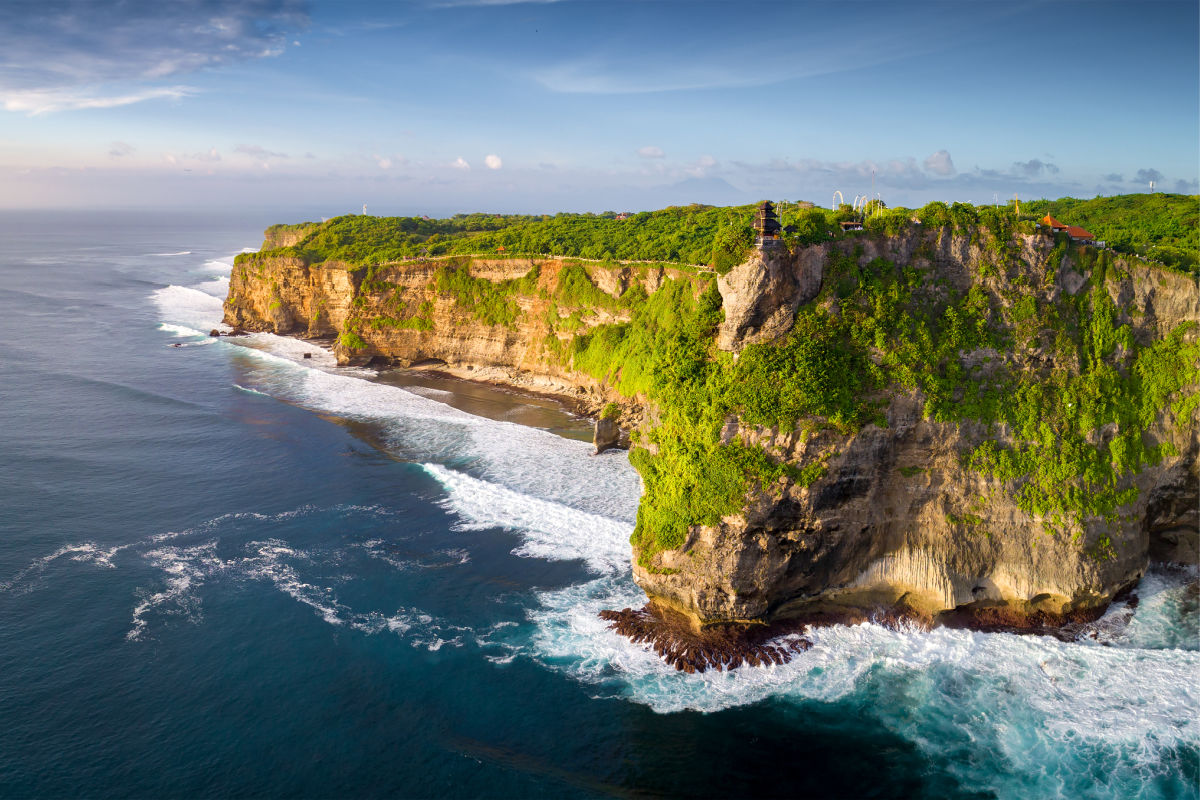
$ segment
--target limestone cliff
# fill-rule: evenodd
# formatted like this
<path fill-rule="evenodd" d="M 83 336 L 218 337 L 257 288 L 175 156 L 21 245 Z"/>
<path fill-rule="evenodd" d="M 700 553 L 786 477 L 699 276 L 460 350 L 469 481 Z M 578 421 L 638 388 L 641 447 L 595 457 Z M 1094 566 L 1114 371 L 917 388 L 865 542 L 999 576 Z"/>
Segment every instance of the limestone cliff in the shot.
<path fill-rule="evenodd" d="M 735 414 L 727 418 L 721 439 L 759 446 L 788 464 L 825 464 L 825 475 L 810 485 L 785 479 L 750 491 L 743 510 L 712 525 L 692 525 L 684 544 L 635 561 L 635 576 L 645 591 L 703 622 L 809 617 L 901 607 L 932 618 L 953 614 L 968 621 L 1056 622 L 1100 612 L 1116 594 L 1137 582 L 1151 559 L 1196 563 L 1200 547 L 1199 423 L 1194 402 L 1181 419 L 1162 407 L 1142 438 L 1167 454 L 1159 463 L 1120 477 L 1116 486 L 1126 499 L 1114 516 L 1084 515 L 1075 526 L 1022 507 L 1010 482 L 973 470 L 964 456 L 986 442 L 1012 443 L 1013 430 L 970 421 L 940 422 L 929 419 L 921 392 L 893 387 L 882 419 L 848 435 L 826 426 L 786 430 L 741 424 Z M 1002 307 L 1018 297 L 1015 287 L 1037 286 L 1047 307 L 1082 292 L 1094 274 L 1081 269 L 1046 236 L 1024 236 L 999 256 L 962 236 L 919 235 L 861 240 L 854 253 L 860 268 L 883 256 L 964 293 L 977 286 Z M 824 261 L 835 248 L 814 246 L 796 257 L 758 256 L 719 280 L 726 311 L 717 346 L 735 352 L 755 342 L 780 339 L 790 329 L 797 305 L 815 298 Z M 1138 343 L 1160 342 L 1182 324 L 1200 321 L 1200 299 L 1195 282 L 1183 275 L 1118 259 L 1100 281 Z M 988 373 L 1003 365 L 1014 371 L 1073 369 L 1071 363 L 1057 363 L 1052 341 L 1033 335 L 1024 348 L 961 353 L 963 365 Z M 1110 446 L 1121 430 L 1114 422 L 1095 432 L 1090 443 Z M 836 292 L 825 291 L 820 301 L 836 316 L 840 302 Z M 1197 392 L 1194 359 L 1185 395 Z M 1119 357 L 1117 370 L 1133 366 Z M 1196 342 L 1193 327 L 1183 341 Z"/>
<path fill-rule="evenodd" d="M 286 251 L 270 252 L 281 241 L 276 231 L 270 228 L 262 252 L 240 257 L 232 272 L 223 321 L 236 328 L 316 339 L 331 339 L 339 364 L 435 368 L 454 375 L 571 396 L 593 412 L 612 400 L 621 401 L 623 425 L 638 419 L 639 399 L 619 396 L 607 383 L 572 368 L 561 351 L 575 336 L 597 326 L 627 321 L 630 313 L 615 302 L 632 288 L 652 294 L 666 281 L 693 281 L 695 277 L 662 267 L 586 265 L 557 259 L 469 258 L 419 260 L 359 269 L 337 262 L 311 263 Z M 577 278 L 583 273 L 594 296 L 586 303 L 559 290 L 564 268 Z M 477 289 L 496 284 L 498 296 L 480 298 Z M 446 276 L 458 276 L 449 286 Z"/>
<path fill-rule="evenodd" d="M 1150 558 L 1197 561 L 1199 422 L 1195 383 L 1193 362 L 1184 386 L 1151 412 L 1136 445 L 1152 455 L 1112 474 L 1107 511 L 1094 514 L 1086 501 L 1069 517 L 1028 500 L 1028 478 L 980 466 L 981 445 L 1019 446 L 1019 432 L 1008 425 L 947 416 L 936 409 L 964 401 L 960 385 L 939 401 L 915 385 L 892 385 L 871 395 L 878 411 L 867 424 L 853 425 L 815 418 L 782 428 L 749 422 L 733 407 L 719 432 L 720 444 L 764 452 L 782 470 L 777 481 L 751 480 L 738 509 L 709 524 L 689 524 L 682 542 L 650 549 L 634 543 L 634 576 L 647 593 L 701 622 L 752 621 L 901 607 L 924 614 L 1054 620 L 1096 612 L 1142 575 Z M 225 322 L 246 329 L 332 339 L 340 364 L 434 365 L 451 373 L 576 396 L 594 410 L 611 400 L 623 407 L 622 425 L 636 424 L 634 445 L 653 456 L 664 410 L 643 393 L 622 395 L 622 368 L 608 371 L 580 362 L 589 333 L 638 325 L 633 308 L 667 284 L 684 284 L 695 298 L 714 276 L 649 267 L 513 258 L 420 260 L 356 268 L 334 262 L 312 263 L 286 249 L 300 234 L 276 229 L 260 254 L 239 258 L 231 279 Z M 916 229 L 895 237 L 864 237 L 758 253 L 717 281 L 722 315 L 709 356 L 728 371 L 747 350 L 784 341 L 804 308 L 838 321 L 851 311 L 855 287 L 874 281 L 907 286 L 915 303 L 969 295 L 979 305 L 978 318 L 996 328 L 993 345 L 962 350 L 937 368 L 986 386 L 989 376 L 1076 376 L 1090 347 L 1116 379 L 1137 371 L 1133 351 L 1175 343 L 1194 348 L 1200 301 L 1194 280 L 1134 260 L 1102 256 L 1036 234 L 991 242 L 985 234 Z M 1113 309 L 1114 345 L 1070 345 L 1087 303 Z M 1085 444 L 1107 453 L 1127 446 L 1128 432 L 1114 422 L 1088 432 Z M 865 352 L 873 371 L 886 367 L 893 344 L 882 330 Z M 960 324 L 950 310 L 944 326 Z"/>

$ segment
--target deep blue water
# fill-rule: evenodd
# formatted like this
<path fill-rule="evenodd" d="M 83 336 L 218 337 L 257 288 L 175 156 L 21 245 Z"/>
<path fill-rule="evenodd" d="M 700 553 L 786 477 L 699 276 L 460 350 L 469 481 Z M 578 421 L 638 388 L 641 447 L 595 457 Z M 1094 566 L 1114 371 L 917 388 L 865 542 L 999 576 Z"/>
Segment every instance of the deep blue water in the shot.
<path fill-rule="evenodd" d="M 814 648 L 787 666 L 682 676 L 606 629 L 595 612 L 642 602 L 626 563 L 640 483 L 621 452 L 593 458 L 565 414 L 517 408 L 477 417 L 486 403 L 439 388 L 402 387 L 364 370 L 339 370 L 314 346 L 270 336 L 215 341 L 201 335 L 218 321 L 232 255 L 259 242 L 269 216 L 6 212 L 0 223 L 0 796 L 333 796 L 1197 797 L 1200 695 L 1195 602 L 1185 585 L 1196 576 L 1155 572 L 1144 584 L 1139 609 L 1114 608 L 1087 643 L 952 631 L 894 632 L 870 624 L 817 631 Z"/>

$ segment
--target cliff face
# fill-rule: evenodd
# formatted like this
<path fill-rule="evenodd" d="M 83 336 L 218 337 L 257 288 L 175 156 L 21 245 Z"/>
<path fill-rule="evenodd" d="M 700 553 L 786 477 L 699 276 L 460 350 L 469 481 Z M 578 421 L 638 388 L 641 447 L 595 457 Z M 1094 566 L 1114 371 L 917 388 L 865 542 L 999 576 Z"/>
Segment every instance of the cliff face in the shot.
<path fill-rule="evenodd" d="M 1143 575 L 1150 559 L 1196 563 L 1200 547 L 1200 441 L 1196 407 L 1177 418 L 1164 406 L 1142 438 L 1167 454 L 1160 463 L 1117 478 L 1126 499 L 1115 516 L 1083 515 L 1075 526 L 1021 506 L 1013 483 L 971 468 L 965 457 L 986 441 L 1012 444 L 1014 431 L 970 421 L 939 422 L 928 419 L 920 391 L 892 391 L 883 421 L 847 435 L 828 428 L 789 430 L 742 425 L 735 414 L 727 419 L 721 439 L 756 446 L 793 465 L 826 463 L 825 475 L 807 487 L 781 478 L 780 485 L 752 490 L 742 511 L 709 526 L 692 526 L 683 546 L 655 553 L 648 563 L 635 563 L 635 576 L 643 589 L 703 622 L 766 620 L 901 608 L 934 618 L 953 614 L 968 621 L 1057 622 L 1099 611 Z M 860 267 L 881 256 L 931 275 L 962 293 L 978 285 L 1003 306 L 1014 302 L 1013 286 L 1040 285 L 1047 305 L 1082 294 L 1092 274 L 1055 250 L 1049 237 L 1023 236 L 1003 260 L 964 237 L 862 239 L 856 259 Z M 719 281 L 726 312 L 716 343 L 734 353 L 755 342 L 779 340 L 790 329 L 796 307 L 817 295 L 822 265 L 831 247 L 805 250 L 799 257 L 754 258 Z M 1160 342 L 1181 324 L 1200 321 L 1200 294 L 1194 281 L 1175 273 L 1117 261 L 1102 284 L 1138 343 Z M 1032 343 L 1003 354 L 991 349 L 961 354 L 964 365 L 987 372 L 1003 365 L 1014 371 L 1072 369 L 1071 364 L 1056 364 L 1052 345 Z M 1090 443 L 1109 446 L 1121 431 L 1115 422 L 1093 433 Z M 822 302 L 836 316 L 840 300 L 827 291 Z M 989 270 L 999 260 L 1017 268 Z M 1194 371 L 1187 392 L 1196 393 Z M 1184 339 L 1195 342 L 1195 328 Z"/>
<path fill-rule="evenodd" d="M 903 607 L 931 616 L 953 613 L 978 618 L 1057 620 L 1097 611 L 1142 575 L 1150 558 L 1197 562 L 1200 440 L 1196 404 L 1180 404 L 1178 391 L 1149 413 L 1139 445 L 1156 455 L 1115 474 L 1105 489 L 1118 499 L 1104 514 L 1084 509 L 1071 518 L 1028 501 L 1027 478 L 980 466 L 977 455 L 987 443 L 1016 448 L 1022 438 L 1010 426 L 931 413 L 930 398 L 918 387 L 893 385 L 879 396 L 875 421 L 856 427 L 811 421 L 783 429 L 745 423 L 736 410 L 726 417 L 720 441 L 763 451 L 775 462 L 798 469 L 821 467 L 802 481 L 790 472 L 773 484 L 750 483 L 741 509 L 712 524 L 691 524 L 681 545 L 634 552 L 634 576 L 648 594 L 707 624 Z M 654 434 L 662 415 L 646 397 L 621 397 L 616 373 L 599 374 L 576 364 L 571 345 L 586 334 L 631 320 L 630 290 L 652 295 L 668 282 L 687 282 L 693 298 L 713 277 L 642 267 L 583 266 L 557 260 L 485 259 L 409 262 L 357 270 L 336 263 L 312 264 L 285 253 L 240 258 L 231 279 L 225 322 L 241 328 L 312 337 L 335 337 L 339 362 L 432 365 L 458 375 L 574 395 L 595 409 L 613 399 L 623 406 L 623 424 L 640 423 L 640 445 L 655 453 Z M 1098 260 L 1041 236 L 1017 237 L 1002 246 L 981 244 L 980 237 L 931 231 L 756 253 L 717 282 L 723 314 L 714 346 L 736 360 L 748 348 L 785 340 L 801 309 L 815 309 L 835 320 L 849 313 L 853 286 L 871 280 L 871 266 L 886 258 L 929 298 L 974 293 L 995 321 L 1017 319 L 1017 304 L 1028 303 L 1057 320 L 1058 333 L 1036 315 L 1010 325 L 1004 345 L 963 350 L 941 368 L 972 375 L 1076 375 L 1083 363 L 1062 338 L 1083 322 L 1069 315 L 1089 304 L 1114 308 L 1112 326 L 1128 326 L 1130 339 L 1108 349 L 1105 362 L 1118 377 L 1139 371 L 1134 349 L 1160 346 L 1174 333 L 1181 347 L 1196 342 L 1197 331 L 1179 326 L 1200 321 L 1200 291 L 1184 276 L 1120 259 Z M 1087 433 L 1086 445 L 1117 453 L 1127 431 L 1114 421 Z M 878 367 L 894 345 L 881 332 L 870 357 Z M 285 230 L 268 237 L 267 246 L 291 243 Z M 1195 378 L 1190 377 L 1182 395 L 1196 395 Z"/>
<path fill-rule="evenodd" d="M 608 401 L 619 399 L 629 412 L 639 407 L 634 398 L 619 397 L 610 386 L 570 367 L 560 351 L 575 336 L 597 326 L 627 321 L 630 314 L 617 303 L 581 303 L 559 291 L 565 262 L 552 259 L 499 259 L 469 258 L 407 262 L 358 271 L 336 261 L 310 265 L 291 255 L 274 256 L 264 250 L 265 256 L 239 260 L 232 273 L 224 321 L 237 328 L 310 338 L 333 338 L 338 364 L 431 367 L 459 376 L 569 395 L 595 410 Z M 584 271 L 596 293 L 615 301 L 634 286 L 651 295 L 666 281 L 690 279 L 668 268 L 588 266 Z M 480 297 L 479 281 L 503 287 L 499 296 Z M 460 282 L 446 279 L 452 273 L 464 277 Z M 275 243 L 270 236 L 263 246 Z"/>

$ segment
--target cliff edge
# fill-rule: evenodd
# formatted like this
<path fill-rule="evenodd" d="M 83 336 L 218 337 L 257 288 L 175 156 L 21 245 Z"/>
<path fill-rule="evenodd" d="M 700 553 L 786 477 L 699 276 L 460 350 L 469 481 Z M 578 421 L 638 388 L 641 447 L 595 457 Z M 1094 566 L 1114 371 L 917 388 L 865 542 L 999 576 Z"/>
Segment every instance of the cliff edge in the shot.
<path fill-rule="evenodd" d="M 895 236 L 869 236 L 758 252 L 720 278 L 700 271 L 566 259 L 461 257 L 361 265 L 314 261 L 296 248 L 310 229 L 291 226 L 268 231 L 267 250 L 237 259 L 225 308 L 227 323 L 245 329 L 333 339 L 339 362 L 435 366 L 450 373 L 577 396 L 594 410 L 611 401 L 622 407 L 622 427 L 633 427 L 631 458 L 646 487 L 633 540 L 634 577 L 651 598 L 699 624 L 813 619 L 885 609 L 974 624 L 1057 624 L 1097 614 L 1142 576 L 1150 559 L 1197 563 L 1200 298 L 1194 279 L 1143 262 L 1046 236 L 914 226 Z"/>

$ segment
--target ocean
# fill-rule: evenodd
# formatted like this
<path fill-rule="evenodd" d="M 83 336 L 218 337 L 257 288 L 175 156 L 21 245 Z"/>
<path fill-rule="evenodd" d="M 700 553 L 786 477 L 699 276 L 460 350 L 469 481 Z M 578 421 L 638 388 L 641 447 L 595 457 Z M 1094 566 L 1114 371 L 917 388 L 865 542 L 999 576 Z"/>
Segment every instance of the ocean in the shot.
<path fill-rule="evenodd" d="M 786 665 L 686 676 L 606 628 L 596 612 L 645 602 L 629 571 L 629 544 L 642 485 L 622 451 L 592 457 L 586 423 L 553 404 L 466 384 L 342 368 L 315 344 L 269 335 L 214 340 L 234 255 L 257 245 L 278 214 L 0 211 L 0 797 L 678 797 L 1197 798 L 1200 778 L 1200 621 L 1192 571 L 1155 570 L 1144 580 L 1136 609 L 1119 602 L 1080 642 L 943 629 L 924 632 L 865 624 L 813 630 L 813 647 Z"/>

